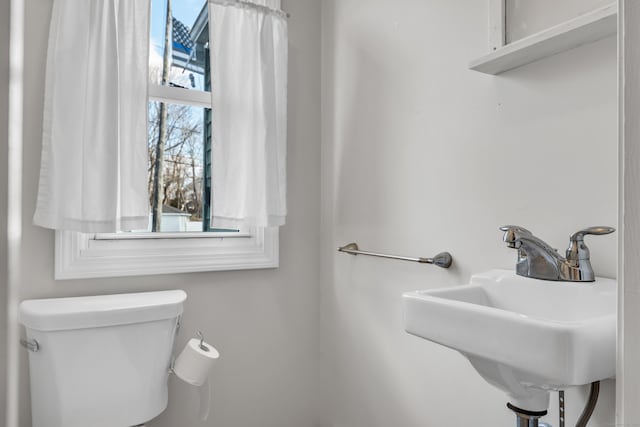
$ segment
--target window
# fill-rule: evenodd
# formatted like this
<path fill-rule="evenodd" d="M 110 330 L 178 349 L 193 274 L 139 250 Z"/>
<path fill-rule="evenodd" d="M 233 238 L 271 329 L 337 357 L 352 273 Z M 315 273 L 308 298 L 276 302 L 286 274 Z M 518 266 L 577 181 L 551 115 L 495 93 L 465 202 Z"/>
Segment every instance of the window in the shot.
<path fill-rule="evenodd" d="M 212 120 L 208 44 L 209 36 L 207 0 L 152 0 L 149 59 L 148 162 L 148 177 L 151 212 L 147 229 L 120 233 L 91 235 L 59 230 L 56 235 L 56 279 L 121 276 L 278 267 L 278 229 L 226 230 L 210 228 L 211 160 L 211 132 Z"/>
<path fill-rule="evenodd" d="M 149 156 L 148 178 L 151 212 L 147 229 L 133 232 L 209 232 L 234 230 L 215 230 L 209 227 L 211 128 L 211 98 L 209 80 L 208 42 L 209 38 L 208 25 L 207 2 L 192 1 L 181 1 L 153 0 L 150 31 L 149 68 L 148 152 Z"/>

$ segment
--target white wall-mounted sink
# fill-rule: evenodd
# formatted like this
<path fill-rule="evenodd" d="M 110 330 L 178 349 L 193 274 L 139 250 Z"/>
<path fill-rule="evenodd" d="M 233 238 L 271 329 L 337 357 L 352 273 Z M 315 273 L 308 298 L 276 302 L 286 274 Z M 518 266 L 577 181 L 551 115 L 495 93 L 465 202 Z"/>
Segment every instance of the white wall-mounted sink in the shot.
<path fill-rule="evenodd" d="M 615 280 L 598 277 L 595 282 L 585 283 L 546 281 L 522 277 L 508 270 L 492 270 L 485 273 L 474 275 L 468 285 L 405 293 L 403 297 L 405 308 L 405 329 L 409 333 L 454 349 L 464 354 L 484 379 L 506 392 L 514 406 L 532 411 L 544 411 L 548 408 L 549 391 L 615 377 L 617 284 Z"/>

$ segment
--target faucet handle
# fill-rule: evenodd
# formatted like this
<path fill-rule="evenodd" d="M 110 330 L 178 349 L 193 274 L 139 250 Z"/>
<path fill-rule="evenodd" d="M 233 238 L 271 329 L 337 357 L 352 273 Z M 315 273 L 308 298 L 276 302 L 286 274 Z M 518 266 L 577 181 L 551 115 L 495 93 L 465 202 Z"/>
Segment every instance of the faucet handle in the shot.
<path fill-rule="evenodd" d="M 589 260 L 590 254 L 588 247 L 584 243 L 584 235 L 606 235 L 614 232 L 616 228 L 604 226 L 594 226 L 575 232 L 570 238 L 570 242 L 566 252 L 566 259 L 570 261 Z"/>
<path fill-rule="evenodd" d="M 604 235 L 612 233 L 616 230 L 612 227 L 602 226 L 593 226 L 595 227 L 590 227 L 576 232 L 570 237 L 570 241 L 574 242 L 582 241 L 585 235 Z"/>
<path fill-rule="evenodd" d="M 503 237 L 503 241 L 507 243 L 508 247 L 512 248 L 516 248 L 516 233 L 532 235 L 532 233 L 528 230 L 523 227 L 515 225 L 506 225 L 499 228 L 501 231 L 505 232 Z"/>

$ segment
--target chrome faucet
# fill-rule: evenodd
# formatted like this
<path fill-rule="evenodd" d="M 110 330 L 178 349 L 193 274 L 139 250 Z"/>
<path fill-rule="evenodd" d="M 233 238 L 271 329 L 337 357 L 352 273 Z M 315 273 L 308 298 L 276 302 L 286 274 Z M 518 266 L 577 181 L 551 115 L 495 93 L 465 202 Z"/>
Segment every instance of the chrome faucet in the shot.
<path fill-rule="evenodd" d="M 566 251 L 566 259 L 561 256 L 558 251 L 534 235 L 528 230 L 520 226 L 508 225 L 499 228 L 504 233 L 503 239 L 507 246 L 518 250 L 518 255 L 516 267 L 516 273 L 522 276 L 546 280 L 584 282 L 591 282 L 596 279 L 590 261 L 590 253 L 584 242 L 584 235 L 603 235 L 612 233 L 616 230 L 611 227 L 591 227 L 574 233 L 570 238 L 569 246 Z"/>

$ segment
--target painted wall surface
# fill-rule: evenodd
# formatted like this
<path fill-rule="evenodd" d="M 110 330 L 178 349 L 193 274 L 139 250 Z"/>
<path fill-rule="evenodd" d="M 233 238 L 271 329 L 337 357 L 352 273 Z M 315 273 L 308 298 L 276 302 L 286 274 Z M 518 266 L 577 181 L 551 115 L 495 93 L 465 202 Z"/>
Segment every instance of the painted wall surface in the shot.
<path fill-rule="evenodd" d="M 7 178 L 6 174 L 8 138 L 8 94 L 9 72 L 9 50 L 10 10 L 8 1 L 1 1 L 0 6 L 0 170 L 4 171 L 0 175 L 0 314 L 0 360 L 0 420 L 5 420 L 6 366 L 6 329 L 7 323 L 6 310 L 7 288 L 6 284 L 7 278 L 7 238 L 6 234 L 7 228 Z"/>
<path fill-rule="evenodd" d="M 494 77 L 467 70 L 468 61 L 487 52 L 487 1 L 407 0 L 397 5 L 381 0 L 327 0 L 323 2 L 322 238 L 321 333 L 322 427 L 450 427 L 470 425 L 505 426 L 515 422 L 507 408 L 505 395 L 485 382 L 459 353 L 404 333 L 401 294 L 405 291 L 467 284 L 471 274 L 494 268 L 514 269 L 516 253 L 503 244 L 499 225 L 521 224 L 562 251 L 571 233 L 581 227 L 600 224 L 617 225 L 617 193 L 616 40 L 612 37 Z M 452 269 L 337 253 L 335 247 L 356 241 L 362 249 L 414 256 L 429 256 L 447 249 L 455 257 Z M 593 264 L 597 275 L 616 277 L 616 235 L 589 238 Z M 614 423 L 614 383 L 606 380 L 591 426 L 606 426 Z M 567 390 L 567 425 L 574 425 L 586 399 L 586 387 Z M 556 395 L 547 421 L 557 426 Z"/>
<path fill-rule="evenodd" d="M 506 20 L 506 38 L 508 43 L 512 42 L 559 24 L 615 2 L 610 0 L 506 0 L 505 3 L 507 13 Z"/>
<path fill-rule="evenodd" d="M 318 276 L 319 238 L 320 142 L 320 3 L 314 0 L 298 0 L 286 2 L 285 7 L 291 12 L 288 150 L 288 219 L 280 234 L 280 269 L 252 271 L 172 275 L 101 280 L 53 281 L 54 233 L 32 225 L 40 160 L 42 111 L 47 40 L 52 0 L 26 0 L 26 7 L 25 63 L 24 218 L 22 265 L 24 282 L 21 291 L 22 299 L 157 290 L 180 288 L 188 293 L 182 329 L 176 344 L 180 348 L 200 329 L 222 355 L 212 375 L 213 397 L 211 416 L 207 422 L 197 420 L 197 397 L 196 392 L 173 378 L 170 383 L 170 401 L 167 411 L 148 425 L 153 427 L 198 426 L 235 427 L 295 427 L 312 426 L 315 412 L 318 354 Z M 21 364 L 21 427 L 30 427 L 30 415 L 27 358 L 26 351 Z M 0 8 L 0 22 L 6 16 Z M 5 29 L 0 25 L 0 40 Z"/>

